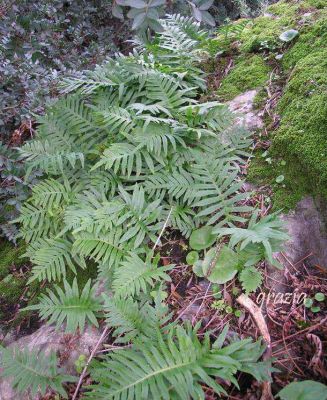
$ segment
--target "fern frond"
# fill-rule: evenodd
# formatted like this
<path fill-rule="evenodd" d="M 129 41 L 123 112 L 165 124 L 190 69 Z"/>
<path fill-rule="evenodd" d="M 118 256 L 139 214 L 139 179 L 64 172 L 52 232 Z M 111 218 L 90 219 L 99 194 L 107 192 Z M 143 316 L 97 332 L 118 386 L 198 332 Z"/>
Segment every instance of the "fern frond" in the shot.
<path fill-rule="evenodd" d="M 198 158 L 190 169 L 190 171 L 196 181 L 194 188 L 196 191 L 195 200 L 192 204 L 193 207 L 198 207 L 200 210 L 197 217 L 208 217 L 207 224 L 211 225 L 215 224 L 222 225 L 227 222 L 238 221 L 244 221 L 236 213 L 252 211 L 252 207 L 239 205 L 239 203 L 247 198 L 248 194 L 240 191 L 243 183 L 236 180 L 238 171 L 232 168 L 230 164 L 226 164 L 221 161 L 210 158 L 204 159 Z"/>
<path fill-rule="evenodd" d="M 251 266 L 249 267 L 245 267 L 241 272 L 239 276 L 239 279 L 242 285 L 242 287 L 246 294 L 250 294 L 248 293 L 253 292 L 261 285 L 263 279 L 261 273 L 255 267 Z"/>
<path fill-rule="evenodd" d="M 50 209 L 54 208 L 58 208 L 63 201 L 68 202 L 72 193 L 72 190 L 68 181 L 66 179 L 63 184 L 57 180 L 51 179 L 47 179 L 42 181 L 33 187 L 32 192 L 32 196 L 31 200 L 35 206 L 37 206 Z"/>
<path fill-rule="evenodd" d="M 253 374 L 259 358 L 265 348 L 257 342 L 254 347 L 250 340 L 240 341 L 223 348 L 213 348 L 207 335 L 201 344 L 196 334 L 197 330 L 185 330 L 179 326 L 164 337 L 159 334 L 156 343 L 145 339 L 135 344 L 132 349 L 126 349 L 112 352 L 104 358 L 103 362 L 92 368 L 91 375 L 94 381 L 99 382 L 90 388 L 91 392 L 87 393 L 87 398 L 100 400 L 109 398 L 115 400 L 126 398 L 133 400 L 139 399 L 143 397 L 168 400 L 173 398 L 183 400 L 194 398 L 204 399 L 204 393 L 201 384 L 211 387 L 218 394 L 226 394 L 225 390 L 215 379 L 219 377 L 237 384 L 234 376 L 238 370 L 246 370 Z M 267 377 L 270 369 L 266 367 L 259 378 L 261 382 L 262 376 Z M 247 351 L 248 359 L 243 358 L 243 354 Z"/>
<path fill-rule="evenodd" d="M 123 235 L 123 231 L 120 227 L 104 234 L 98 234 L 83 232 L 76 235 L 76 239 L 73 245 L 73 250 L 72 248 L 73 255 L 77 255 L 84 258 L 90 258 L 99 263 L 106 264 L 109 269 L 118 264 L 128 250 L 130 249 L 129 246 L 121 242 L 121 239 Z"/>
<path fill-rule="evenodd" d="M 163 221 L 156 222 L 160 219 L 162 208 L 160 204 L 160 200 L 156 200 L 150 203 L 146 201 L 143 188 L 136 185 L 131 196 L 122 188 L 120 188 L 119 192 L 125 204 L 125 209 L 123 214 L 118 223 L 119 224 L 123 222 L 125 227 L 127 230 L 125 234 L 121 237 L 120 243 L 124 243 L 133 239 L 134 243 L 134 248 L 137 249 L 144 240 L 152 240 L 155 244 L 157 238 L 154 232 L 159 231 L 163 225 Z"/>
<path fill-rule="evenodd" d="M 29 257 L 31 261 L 34 265 L 32 269 L 32 275 L 28 282 L 29 283 L 35 280 L 42 281 L 46 279 L 49 281 L 60 281 L 61 279 L 66 277 L 67 268 L 69 268 L 76 274 L 76 268 L 71 254 L 72 250 L 72 243 L 65 239 L 39 239 L 30 244 L 24 256 Z"/>
<path fill-rule="evenodd" d="M 49 174 L 55 174 L 62 173 L 68 166 L 74 169 L 78 160 L 83 168 L 84 166 L 84 154 L 81 152 L 77 152 L 58 149 L 54 142 L 50 144 L 47 140 L 41 141 L 35 140 L 27 143 L 18 150 L 21 156 L 27 163 L 29 170 L 37 169 L 41 169 Z"/>
<path fill-rule="evenodd" d="M 56 356 L 53 352 L 48 356 L 41 352 L 35 351 L 30 351 L 26 349 L 21 349 L 17 347 L 11 348 L 4 348 L 0 346 L 1 362 L 2 369 L 0 373 L 1 377 L 8 377 L 12 378 L 12 387 L 20 393 L 25 393 L 29 398 L 29 393 L 34 399 L 40 393 L 44 396 L 48 386 L 67 400 L 68 398 L 67 394 L 62 386 L 64 382 L 74 382 L 76 378 L 62 373 L 57 367 L 58 362 Z"/>
<path fill-rule="evenodd" d="M 91 280 L 88 281 L 80 294 L 76 278 L 75 277 L 72 286 L 64 279 L 64 291 L 59 286 L 55 285 L 56 293 L 47 288 L 48 295 L 43 294 L 39 297 L 40 303 L 26 307 L 22 310 L 38 310 L 41 320 L 47 320 L 47 325 L 55 324 L 56 328 L 59 329 L 63 323 L 66 323 L 66 332 L 74 332 L 78 329 L 82 332 L 84 329 L 86 321 L 98 327 L 98 323 L 95 314 L 97 312 L 101 309 L 100 304 L 95 298 L 95 292 L 96 288 L 94 285 L 91 289 Z"/>
<path fill-rule="evenodd" d="M 245 249 L 250 244 L 262 244 L 266 258 L 271 264 L 275 265 L 276 263 L 273 258 L 273 252 L 280 251 L 283 243 L 290 239 L 285 230 L 284 222 L 279 217 L 277 212 L 266 216 L 261 219 L 257 220 L 259 213 L 257 209 L 252 215 L 247 228 L 239 228 L 235 227 L 227 228 L 217 228 L 213 231 L 221 236 L 230 235 L 230 246 L 234 247 L 239 244 L 241 250 Z"/>
<path fill-rule="evenodd" d="M 125 298 L 129 296 L 138 296 L 141 292 L 145 293 L 149 293 L 149 287 L 153 288 L 156 283 L 171 280 L 169 276 L 166 272 L 170 270 L 173 266 L 158 267 L 158 260 L 154 259 L 153 262 L 148 256 L 144 262 L 138 255 L 130 252 L 115 271 L 114 278 L 112 285 L 116 295 Z"/>
<path fill-rule="evenodd" d="M 35 240 L 41 237 L 49 237 L 56 233 L 60 224 L 60 223 L 54 214 L 50 211 L 36 206 L 26 202 L 22 207 L 20 211 L 20 216 L 13 222 L 23 224 L 20 232 L 20 236 L 24 238 L 28 242 Z"/>

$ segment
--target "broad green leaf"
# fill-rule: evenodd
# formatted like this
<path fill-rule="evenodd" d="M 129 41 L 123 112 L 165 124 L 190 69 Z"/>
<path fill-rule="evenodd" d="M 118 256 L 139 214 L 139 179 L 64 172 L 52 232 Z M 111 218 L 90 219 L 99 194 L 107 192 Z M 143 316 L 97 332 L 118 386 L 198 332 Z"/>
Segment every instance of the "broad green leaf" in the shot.
<path fill-rule="evenodd" d="M 214 243 L 216 239 L 216 235 L 212 234 L 213 228 L 210 226 L 205 226 L 203 227 L 198 229 L 192 232 L 190 239 L 190 247 L 195 250 L 201 250 L 205 249 L 209 247 Z"/>
<path fill-rule="evenodd" d="M 309 380 L 305 381 L 299 382 L 292 382 L 279 392 L 277 396 L 282 400 L 327 400 L 327 386 L 321 383 Z"/>
<path fill-rule="evenodd" d="M 186 257 L 186 261 L 188 265 L 194 265 L 199 259 L 199 255 L 197 251 L 192 251 L 188 253 Z"/>
<path fill-rule="evenodd" d="M 218 252 L 215 248 L 212 248 L 207 254 L 203 262 L 203 272 L 209 281 L 213 283 L 223 284 L 229 281 L 237 274 L 238 258 L 236 253 L 225 245 L 224 244 Z"/>

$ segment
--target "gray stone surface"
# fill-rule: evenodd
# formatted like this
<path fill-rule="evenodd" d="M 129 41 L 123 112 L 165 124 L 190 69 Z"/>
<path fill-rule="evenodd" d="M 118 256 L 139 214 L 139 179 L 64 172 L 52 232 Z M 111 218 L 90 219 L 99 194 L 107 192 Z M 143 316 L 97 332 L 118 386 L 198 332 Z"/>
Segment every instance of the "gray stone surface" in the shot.
<path fill-rule="evenodd" d="M 246 92 L 234 98 L 234 99 L 227 103 L 229 109 L 239 115 L 237 119 L 237 124 L 243 125 L 248 129 L 252 131 L 262 129 L 264 125 L 262 120 L 261 113 L 255 110 L 253 106 L 254 100 L 258 90 L 250 90 Z"/>
<path fill-rule="evenodd" d="M 35 350 L 39 349 L 47 354 L 48 354 L 52 351 L 56 352 L 60 361 L 60 365 L 66 373 L 71 374 L 75 373 L 74 363 L 79 356 L 83 354 L 89 356 L 92 350 L 97 343 L 101 335 L 101 330 L 91 327 L 87 327 L 83 333 L 79 335 L 64 334 L 64 330 L 57 331 L 51 326 L 44 325 L 36 331 L 30 335 L 22 337 L 8 347 L 14 346 L 22 349 L 27 347 L 30 350 Z M 28 396 L 26 394 L 20 395 L 14 392 L 12 388 L 10 379 L 0 379 L 0 400 L 29 400 Z M 39 400 L 37 398 L 31 400 Z"/>
<path fill-rule="evenodd" d="M 306 264 L 312 267 L 316 265 L 327 268 L 327 205 L 325 201 L 319 200 L 315 200 L 310 197 L 306 197 L 299 202 L 295 210 L 283 216 L 285 222 L 291 239 L 285 246 L 285 253 L 290 261 L 294 264 L 311 253 L 313 254 L 306 259 Z"/>

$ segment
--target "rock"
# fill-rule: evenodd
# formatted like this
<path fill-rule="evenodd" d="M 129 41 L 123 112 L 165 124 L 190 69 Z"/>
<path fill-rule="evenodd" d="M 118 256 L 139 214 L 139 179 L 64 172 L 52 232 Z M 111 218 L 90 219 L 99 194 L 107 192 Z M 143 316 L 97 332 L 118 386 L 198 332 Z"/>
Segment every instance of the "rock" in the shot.
<path fill-rule="evenodd" d="M 255 111 L 253 106 L 255 97 L 258 92 L 255 90 L 250 90 L 246 92 L 234 98 L 234 99 L 227 103 L 228 106 L 231 111 L 242 115 L 238 115 L 236 124 L 244 126 L 251 131 L 259 129 L 262 129 L 264 125 L 261 117 L 259 112 Z"/>
<path fill-rule="evenodd" d="M 22 349 L 27 347 L 30 350 L 36 350 L 38 349 L 48 354 L 52 351 L 56 352 L 61 367 L 65 373 L 72 374 L 76 374 L 74 364 L 78 357 L 83 354 L 88 357 L 101 336 L 101 330 L 88 326 L 82 334 L 65 334 L 63 329 L 58 331 L 52 326 L 45 325 L 30 335 L 22 337 L 8 347 L 14 346 Z M 6 378 L 2 378 L 0 381 L 0 400 L 27 400 L 26 395 L 27 394 L 19 395 L 11 388 L 10 379 Z"/>
<path fill-rule="evenodd" d="M 307 265 L 312 267 L 318 265 L 327 269 L 327 203 L 321 200 L 315 200 L 311 197 L 306 197 L 299 202 L 294 210 L 288 214 L 283 216 L 285 222 L 291 239 L 285 246 L 285 254 L 290 261 L 294 264 L 312 253 L 306 260 Z"/>

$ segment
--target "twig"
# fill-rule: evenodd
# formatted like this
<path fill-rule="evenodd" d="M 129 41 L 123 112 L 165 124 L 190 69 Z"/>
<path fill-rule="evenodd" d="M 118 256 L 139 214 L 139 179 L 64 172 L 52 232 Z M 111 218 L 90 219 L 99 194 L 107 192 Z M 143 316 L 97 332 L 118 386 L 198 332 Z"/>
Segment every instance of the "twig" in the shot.
<path fill-rule="evenodd" d="M 87 371 L 87 369 L 92 359 L 95 355 L 96 354 L 99 347 L 107 335 L 110 328 L 108 327 L 106 327 L 103 332 L 101 336 L 93 349 L 82 372 L 81 374 L 72 399 L 72 400 L 76 400 L 80 387 L 85 376 Z"/>
<path fill-rule="evenodd" d="M 169 220 L 170 216 L 172 212 L 172 208 L 171 208 L 165 222 L 161 231 L 152 249 L 153 252 L 157 246 L 158 245 L 163 234 L 165 230 Z"/>
<path fill-rule="evenodd" d="M 327 321 L 327 317 L 326 317 L 318 323 L 316 324 L 301 330 L 295 333 L 285 337 L 284 339 L 281 339 L 273 342 L 273 345 L 275 345 L 291 338 L 293 338 L 307 331 L 309 331 L 313 330 L 322 325 Z"/>
<path fill-rule="evenodd" d="M 267 326 L 266 322 L 259 307 L 247 296 L 242 293 L 236 300 L 240 305 L 247 309 L 252 316 L 256 323 L 260 332 L 264 339 L 267 345 L 267 349 L 263 359 L 267 359 L 271 357 L 271 340 L 269 332 Z M 273 400 L 271 389 L 271 384 L 270 380 L 263 382 L 261 400 Z"/>

